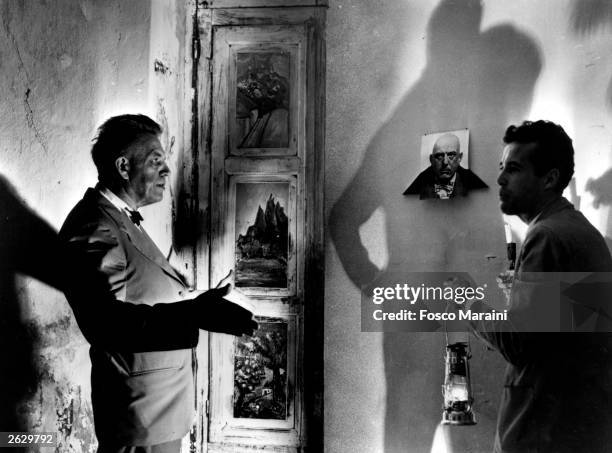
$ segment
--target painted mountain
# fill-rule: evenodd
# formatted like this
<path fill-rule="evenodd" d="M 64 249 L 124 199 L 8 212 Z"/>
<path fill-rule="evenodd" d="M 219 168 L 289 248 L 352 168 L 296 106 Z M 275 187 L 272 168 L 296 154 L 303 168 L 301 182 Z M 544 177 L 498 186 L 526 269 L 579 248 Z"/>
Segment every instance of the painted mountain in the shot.
<path fill-rule="evenodd" d="M 235 287 L 244 287 L 287 288 L 288 227 L 288 219 L 283 207 L 275 199 L 272 193 L 266 203 L 265 210 L 259 205 L 254 222 L 248 228 L 245 235 L 240 234 L 236 241 L 236 264 Z"/>

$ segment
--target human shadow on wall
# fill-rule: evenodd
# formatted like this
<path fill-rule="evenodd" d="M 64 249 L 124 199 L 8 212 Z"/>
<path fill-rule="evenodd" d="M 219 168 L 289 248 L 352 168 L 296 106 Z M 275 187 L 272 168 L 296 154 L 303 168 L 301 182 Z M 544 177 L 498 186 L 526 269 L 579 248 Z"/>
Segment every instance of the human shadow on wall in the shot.
<path fill-rule="evenodd" d="M 580 37 L 586 38 L 599 32 L 608 33 L 610 28 L 612 28 L 612 2 L 605 0 L 576 0 L 574 4 L 571 16 L 570 25 L 573 32 Z M 586 191 L 591 192 L 593 196 L 593 204 L 596 209 L 601 205 L 608 206 L 612 205 L 612 169 L 610 169 L 597 178 L 587 180 Z M 609 248 L 612 252 L 612 215 L 609 215 L 606 227 L 606 242 Z M 612 109 L 612 77 L 609 82 L 605 96 L 608 109 Z"/>
<path fill-rule="evenodd" d="M 606 206 L 612 206 L 612 169 L 610 169 L 597 178 L 590 178 L 587 182 L 585 188 L 586 191 L 591 193 L 593 197 L 593 205 L 597 210 L 601 205 Z M 612 252 L 612 238 L 610 237 L 612 233 L 612 215 L 609 215 L 606 227 L 605 240 L 609 250 Z"/>
<path fill-rule="evenodd" d="M 571 17 L 571 27 L 574 33 L 583 38 L 598 32 L 609 32 L 609 28 L 612 28 L 612 3 L 608 0 L 576 0 L 573 6 Z M 612 77 L 608 84 L 606 95 L 606 103 L 608 108 L 612 108 Z"/>
<path fill-rule="evenodd" d="M 0 358 L 0 431 L 27 431 L 26 420 L 28 408 L 23 405 L 35 394 L 43 372 L 39 367 L 35 356 L 40 335 L 37 329 L 26 321 L 23 311 L 22 301 L 27 295 L 27 291 L 19 282 L 19 275 L 28 275 L 58 289 L 62 286 L 62 266 L 58 263 L 61 258 L 59 238 L 55 230 L 26 205 L 6 178 L 0 174 Z"/>
<path fill-rule="evenodd" d="M 420 138 L 424 133 L 465 128 L 470 130 L 470 165 L 490 187 L 495 187 L 502 135 L 508 124 L 522 121 L 530 109 L 535 84 L 541 69 L 540 49 L 529 37 L 510 25 L 500 25 L 481 32 L 482 5 L 477 0 L 463 1 L 443 0 L 436 8 L 429 22 L 427 32 L 427 64 L 419 79 L 370 142 L 356 174 L 332 208 L 329 220 L 330 233 L 343 267 L 353 283 L 360 289 L 377 278 L 377 286 L 393 286 L 397 283 L 420 284 L 409 280 L 409 272 L 438 271 L 464 271 L 484 274 L 493 270 L 483 255 L 491 251 L 502 257 L 504 253 L 503 223 L 494 191 L 482 191 L 452 200 L 425 200 L 402 196 L 403 189 L 420 171 Z M 428 451 L 441 415 L 441 387 L 443 375 L 443 336 L 438 334 L 424 333 L 402 334 L 384 333 L 383 350 L 386 381 L 385 452 Z M 496 355 L 479 350 L 474 352 L 473 373 L 476 379 L 475 394 L 482 420 L 476 427 L 461 432 L 465 442 L 470 444 L 471 451 L 490 451 L 493 443 L 493 428 L 501 386 L 503 362 Z M 389 262 L 382 274 L 371 260 L 360 239 L 359 229 L 379 207 L 384 210 Z M 406 276 L 403 281 L 395 281 L 398 275 Z"/>

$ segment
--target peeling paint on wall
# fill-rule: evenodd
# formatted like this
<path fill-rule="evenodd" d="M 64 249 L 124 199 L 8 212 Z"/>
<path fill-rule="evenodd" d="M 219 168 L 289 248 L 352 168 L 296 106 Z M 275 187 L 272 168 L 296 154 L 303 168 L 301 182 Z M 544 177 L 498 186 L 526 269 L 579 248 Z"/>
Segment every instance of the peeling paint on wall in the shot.
<path fill-rule="evenodd" d="M 89 451 L 93 452 L 96 448 L 96 443 L 92 421 L 92 416 L 91 407 L 82 396 L 82 388 L 69 385 L 61 385 L 57 387 L 54 402 L 57 417 L 56 424 L 56 428 L 59 438 L 59 444 L 58 451 L 69 453 L 77 453 Z"/>
<path fill-rule="evenodd" d="M 23 101 L 27 124 L 30 129 L 32 129 L 38 142 L 42 147 L 46 154 L 48 152 L 46 141 L 41 133 L 40 128 L 35 122 L 34 115 L 30 102 L 30 98 L 31 90 L 29 86 L 31 84 L 31 80 L 23 59 L 21 50 L 17 39 L 11 28 L 7 13 L 3 15 L 2 24 L 13 46 L 18 62 L 18 70 L 22 75 L 27 87 L 24 96 Z"/>
<path fill-rule="evenodd" d="M 127 0 L 91 1 L 56 0 L 51 9 L 49 2 L 0 2 L 0 60 L 4 72 L 0 82 L 0 92 L 4 95 L 0 110 L 3 120 L 0 124 L 0 179 L 6 178 L 20 198 L 26 200 L 39 222 L 47 222 L 51 235 L 55 234 L 69 211 L 88 186 L 95 184 L 95 170 L 89 152 L 95 128 L 112 114 L 139 111 L 154 117 L 157 113 L 167 132 L 164 143 L 172 154 L 182 149 L 181 89 L 177 84 L 181 82 L 183 60 L 177 55 L 184 42 L 175 40 L 176 26 L 187 19 L 173 14 L 182 11 L 171 2 L 134 2 Z M 62 453 L 94 453 L 97 448 L 91 403 L 89 346 L 81 334 L 69 306 L 60 292 L 33 278 L 13 272 L 0 272 L 0 352 L 5 366 L 0 365 L 0 431 L 52 431 L 58 433 L 59 444 L 55 451 Z M 16 210 L 0 195 L 0 251 L 4 251 L 6 227 L 15 229 Z M 167 204 L 151 217 L 153 224 L 170 225 L 170 210 Z M 153 30 L 151 10 L 163 7 L 164 24 Z M 31 250 L 26 259 L 45 263 L 45 250 Z M 1 254 L 0 267 L 3 271 L 22 250 L 14 254 Z M 153 39 L 164 46 L 162 50 L 150 51 Z M 40 230 L 24 228 L 26 238 Z"/>
<path fill-rule="evenodd" d="M 156 118 L 158 122 L 162 128 L 163 132 L 163 141 L 162 145 L 167 153 L 170 154 L 170 133 L 167 114 L 166 116 L 165 102 L 164 98 L 159 97 L 157 100 Z"/>
<path fill-rule="evenodd" d="M 56 410 L 57 418 L 57 429 L 64 439 L 68 437 L 72 433 L 74 408 L 74 400 L 72 396 L 74 389 L 70 389 L 71 393 L 67 395 L 61 392 L 58 387 L 56 398 L 56 407 L 59 406 L 59 409 Z"/>
<path fill-rule="evenodd" d="M 172 74 L 172 72 L 168 66 L 168 65 L 164 63 L 160 60 L 156 59 L 154 63 L 154 72 L 159 73 L 164 75 L 168 74 L 168 75 Z"/>

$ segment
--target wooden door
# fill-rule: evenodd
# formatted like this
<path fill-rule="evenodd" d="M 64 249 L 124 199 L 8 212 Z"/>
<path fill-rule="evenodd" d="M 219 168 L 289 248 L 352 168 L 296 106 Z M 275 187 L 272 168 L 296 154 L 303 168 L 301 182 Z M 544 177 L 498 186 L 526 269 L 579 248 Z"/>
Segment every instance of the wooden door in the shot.
<path fill-rule="evenodd" d="M 210 125 L 210 196 L 210 283 L 214 285 L 231 271 L 234 289 L 255 314 L 261 328 L 251 337 L 238 338 L 221 334 L 210 334 L 208 353 L 208 413 L 206 442 L 208 451 L 244 451 L 259 450 L 296 452 L 321 443 L 322 297 L 322 98 L 320 13 L 315 10 L 221 10 L 210 11 L 206 16 L 211 26 L 206 28 L 211 50 L 209 65 L 211 94 Z"/>

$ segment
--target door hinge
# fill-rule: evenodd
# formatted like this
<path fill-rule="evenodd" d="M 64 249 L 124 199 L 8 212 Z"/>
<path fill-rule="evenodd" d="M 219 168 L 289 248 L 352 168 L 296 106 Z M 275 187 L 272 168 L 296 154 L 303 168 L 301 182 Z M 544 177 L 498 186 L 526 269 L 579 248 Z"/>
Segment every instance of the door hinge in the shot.
<path fill-rule="evenodd" d="M 205 402 L 205 413 L 207 418 L 208 418 L 210 413 L 210 407 L 208 398 Z"/>

